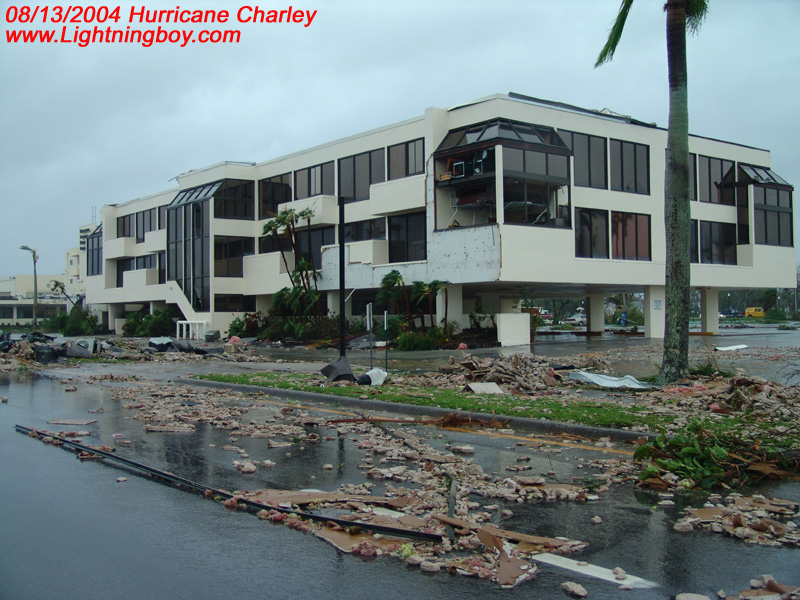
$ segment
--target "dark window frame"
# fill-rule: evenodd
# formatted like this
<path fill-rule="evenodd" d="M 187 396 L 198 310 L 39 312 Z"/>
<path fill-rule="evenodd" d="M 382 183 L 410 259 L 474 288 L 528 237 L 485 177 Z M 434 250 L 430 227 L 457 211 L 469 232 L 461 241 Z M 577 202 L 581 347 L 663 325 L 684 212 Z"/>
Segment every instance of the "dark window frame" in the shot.
<path fill-rule="evenodd" d="M 384 182 L 386 174 L 386 153 L 385 148 L 379 148 L 338 159 L 338 165 L 339 175 L 338 179 L 339 191 L 339 197 L 346 203 L 368 200 L 370 196 L 370 185 Z"/>
<path fill-rule="evenodd" d="M 611 211 L 611 258 L 621 260 L 652 261 L 652 218 L 650 214 L 619 211 Z M 641 238 L 646 230 L 646 246 Z M 634 229 L 631 241 L 630 229 L 632 225 Z M 630 220 L 634 220 L 631 226 Z"/>
<path fill-rule="evenodd" d="M 292 173 L 288 172 L 283 174 L 259 180 L 258 185 L 259 196 L 258 203 L 259 207 L 258 214 L 258 220 L 270 219 L 277 216 L 279 205 L 291 202 L 293 197 L 292 180 Z"/>
<path fill-rule="evenodd" d="M 425 173 L 425 163 L 424 138 L 418 138 L 400 144 L 396 144 L 388 147 L 386 152 L 387 172 L 387 180 L 391 181 Z"/>
<path fill-rule="evenodd" d="M 735 205 L 735 199 L 730 195 L 724 195 L 720 186 L 728 173 L 732 168 L 735 176 L 736 163 L 735 161 L 702 155 L 697 155 L 697 180 L 698 190 L 697 197 L 700 202 L 715 204 Z"/>
<path fill-rule="evenodd" d="M 609 215 L 607 210 L 575 207 L 575 258 L 609 259 L 610 255 L 609 250 Z"/>
<path fill-rule="evenodd" d="M 609 141 L 610 187 L 611 191 L 619 191 L 644 195 L 650 195 L 650 145 L 612 138 Z M 626 158 L 629 153 L 631 157 L 630 165 Z"/>
<path fill-rule="evenodd" d="M 294 199 L 299 200 L 309 198 L 321 195 L 335 195 L 335 190 L 334 161 L 317 164 L 294 172 Z"/>
<path fill-rule="evenodd" d="M 754 240 L 755 244 L 788 247 L 793 247 L 793 194 L 790 190 L 780 187 L 753 184 Z"/>
<path fill-rule="evenodd" d="M 608 138 L 569 130 L 558 129 L 558 134 L 573 154 L 572 172 L 574 185 L 580 187 L 587 187 L 597 189 L 608 189 L 609 180 L 608 171 L 609 159 Z M 592 156 L 598 152 L 598 143 L 602 143 L 602 173 L 600 172 L 598 159 Z M 576 150 L 576 136 L 582 136 L 578 139 L 586 140 L 585 153 L 582 141 L 580 143 L 580 149 Z"/>
<path fill-rule="evenodd" d="M 390 216 L 387 223 L 387 231 L 389 242 L 389 263 L 415 262 L 427 260 L 427 234 L 426 215 L 424 211 Z"/>

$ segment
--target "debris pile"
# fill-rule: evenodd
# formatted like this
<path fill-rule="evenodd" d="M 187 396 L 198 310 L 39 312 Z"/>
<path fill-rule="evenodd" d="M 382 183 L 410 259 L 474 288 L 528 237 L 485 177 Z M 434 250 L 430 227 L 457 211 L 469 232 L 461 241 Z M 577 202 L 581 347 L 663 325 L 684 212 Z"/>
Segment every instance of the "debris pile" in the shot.
<path fill-rule="evenodd" d="M 589 369 L 599 372 L 608 372 L 608 363 L 598 356 L 582 355 L 575 357 L 565 357 L 565 365 L 553 366 L 550 361 L 527 353 L 508 356 L 488 357 L 479 357 L 466 354 L 459 362 L 452 356 L 448 365 L 440 367 L 441 373 L 456 374 L 463 374 L 468 382 L 492 382 L 505 386 L 510 391 L 517 390 L 528 393 L 542 392 L 553 386 L 569 384 L 568 380 L 563 379 L 560 372 L 577 369 Z"/>
<path fill-rule="evenodd" d="M 675 530 L 681 532 L 689 532 L 699 529 L 705 529 L 717 533 L 724 533 L 743 540 L 747 543 L 768 546 L 800 546 L 800 531 L 793 519 L 800 515 L 797 502 L 755 495 L 746 497 L 735 492 L 727 496 L 724 501 L 718 496 L 710 497 L 705 507 L 686 509 L 686 515 L 675 524 Z"/>

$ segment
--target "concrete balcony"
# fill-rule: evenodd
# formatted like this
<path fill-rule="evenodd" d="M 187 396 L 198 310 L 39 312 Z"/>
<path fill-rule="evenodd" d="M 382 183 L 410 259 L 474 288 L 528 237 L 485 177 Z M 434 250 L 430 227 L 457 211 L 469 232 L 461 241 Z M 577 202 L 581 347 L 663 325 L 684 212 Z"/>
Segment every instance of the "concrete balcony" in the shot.
<path fill-rule="evenodd" d="M 249 295 L 273 294 L 283 288 L 291 286 L 291 281 L 280 252 L 254 255 L 243 257 L 243 277 L 241 281 L 243 285 L 242 293 Z M 294 253 L 288 251 L 286 258 L 290 269 L 293 269 L 295 264 Z"/>
<path fill-rule="evenodd" d="M 138 246 L 134 237 L 124 237 L 104 241 L 103 254 L 104 260 L 111 260 L 132 257 L 138 253 Z"/>
<path fill-rule="evenodd" d="M 425 208 L 425 175 L 418 175 L 371 185 L 369 204 L 371 213 L 377 216 L 405 212 L 412 210 Z"/>
<path fill-rule="evenodd" d="M 336 196 L 322 195 L 281 204 L 277 207 L 279 212 L 289 209 L 299 212 L 304 210 L 309 209 L 314 213 L 310 223 L 311 227 L 325 225 L 334 225 L 338 223 L 338 206 Z M 299 225 L 304 226 L 307 224 L 304 219 Z"/>
<path fill-rule="evenodd" d="M 389 245 L 387 240 L 369 240 L 368 241 L 356 242 L 350 243 L 346 245 L 348 252 L 348 264 L 360 263 L 365 264 L 384 264 L 388 263 L 388 253 Z"/>

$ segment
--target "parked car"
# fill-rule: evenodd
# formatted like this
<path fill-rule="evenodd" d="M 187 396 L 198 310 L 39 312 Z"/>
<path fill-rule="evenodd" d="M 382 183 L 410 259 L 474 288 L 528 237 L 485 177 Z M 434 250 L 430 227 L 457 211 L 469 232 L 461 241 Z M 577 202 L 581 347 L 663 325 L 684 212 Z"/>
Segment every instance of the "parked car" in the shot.
<path fill-rule="evenodd" d="M 724 319 L 725 318 L 741 318 L 745 315 L 742 312 L 734 309 L 727 309 L 719 313 L 719 317 Z"/>
<path fill-rule="evenodd" d="M 747 307 L 745 311 L 745 317 L 750 318 L 761 318 L 765 317 L 765 312 L 763 307 Z"/>
<path fill-rule="evenodd" d="M 586 316 L 581 313 L 576 313 L 563 320 L 567 324 L 580 326 L 582 327 L 586 325 Z"/>

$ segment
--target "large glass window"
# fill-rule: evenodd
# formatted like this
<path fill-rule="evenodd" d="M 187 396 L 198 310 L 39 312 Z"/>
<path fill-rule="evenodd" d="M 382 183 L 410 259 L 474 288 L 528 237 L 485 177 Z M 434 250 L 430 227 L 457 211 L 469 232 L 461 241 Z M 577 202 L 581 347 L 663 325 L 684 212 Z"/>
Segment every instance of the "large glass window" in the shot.
<path fill-rule="evenodd" d="M 612 139 L 610 145 L 611 189 L 613 190 L 644 194 L 650 194 L 649 177 L 649 146 L 632 142 Z"/>
<path fill-rule="evenodd" d="M 607 151 L 606 138 L 579 133 L 559 130 L 559 134 L 566 144 L 573 151 L 574 180 L 575 186 L 589 187 L 603 189 L 607 189 Z"/>
<path fill-rule="evenodd" d="M 221 236 L 214 236 L 214 276 L 219 277 L 243 277 L 243 257 L 254 254 L 255 243 L 253 237 Z"/>
<path fill-rule="evenodd" d="M 321 268 L 321 247 L 327 245 L 331 245 L 335 243 L 335 226 L 314 228 L 310 230 L 304 229 L 297 231 L 297 260 L 304 259 L 310 262 L 313 269 L 317 270 Z"/>
<path fill-rule="evenodd" d="M 733 171 L 734 165 L 733 161 L 716 158 L 700 155 L 698 158 L 698 199 L 702 202 L 716 203 L 734 205 L 734 198 L 733 194 L 723 194 L 721 185 L 726 177 L 730 178 L 729 172 Z"/>
<path fill-rule="evenodd" d="M 737 240 L 736 224 L 730 223 L 699 221 L 699 258 L 701 263 L 710 264 L 722 264 L 733 265 L 737 264 L 736 240 Z"/>
<path fill-rule="evenodd" d="M 650 215 L 611 211 L 611 234 L 612 258 L 617 259 L 649 261 L 651 257 Z"/>
<path fill-rule="evenodd" d="M 220 219 L 253 220 L 254 216 L 255 199 L 254 192 L 255 185 L 253 181 L 225 180 L 214 195 L 214 217 Z"/>
<path fill-rule="evenodd" d="M 256 297 L 251 295 L 231 294 L 214 294 L 214 312 L 255 312 L 256 308 Z"/>
<path fill-rule="evenodd" d="M 344 231 L 345 243 L 369 240 L 386 240 L 386 221 L 383 217 L 374 219 L 344 224 Z"/>
<path fill-rule="evenodd" d="M 261 180 L 259 183 L 259 219 L 267 219 L 275 217 L 278 212 L 278 205 L 291 202 L 292 198 L 291 179 L 291 173 L 284 174 Z"/>
<path fill-rule="evenodd" d="M 199 312 L 207 312 L 211 310 L 210 286 L 210 245 L 209 241 L 210 221 L 209 190 L 199 193 L 207 186 L 181 191 L 167 210 L 167 231 L 166 276 L 169 281 L 176 281 L 195 310 Z M 194 197 L 205 199 L 199 200 L 190 200 Z"/>
<path fill-rule="evenodd" d="M 135 258 L 126 258 L 124 259 L 118 259 L 116 262 L 117 267 L 116 280 L 116 287 L 120 288 L 124 286 L 124 273 L 128 271 L 135 270 Z"/>
<path fill-rule="evenodd" d="M 425 168 L 424 143 L 424 139 L 420 138 L 415 140 L 388 147 L 389 166 L 388 164 L 388 179 L 392 180 L 423 173 Z"/>
<path fill-rule="evenodd" d="M 792 191 L 757 185 L 753 185 L 753 192 L 755 243 L 767 245 L 788 246 L 793 246 L 793 228 Z"/>
<path fill-rule="evenodd" d="M 609 258 L 608 241 L 608 211 L 595 209 L 575 208 L 575 253 L 576 257 L 591 258 Z"/>
<path fill-rule="evenodd" d="M 419 212 L 404 215 L 392 216 L 388 218 L 389 238 L 389 263 L 426 260 L 426 221 L 424 212 Z"/>
<path fill-rule="evenodd" d="M 570 223 L 570 212 L 568 159 L 566 155 L 503 146 L 504 194 L 504 220 L 508 223 L 568 227 Z"/>
<path fill-rule="evenodd" d="M 134 214 L 117 217 L 117 238 L 128 237 L 133 237 L 135 228 Z"/>
<path fill-rule="evenodd" d="M 103 270 L 103 253 L 102 228 L 98 227 L 92 234 L 87 237 L 87 276 L 93 276 L 102 274 Z"/>
<path fill-rule="evenodd" d="M 334 164 L 333 161 L 300 170 L 295 172 L 295 199 L 302 199 L 319 195 L 335 195 L 334 182 Z"/>
<path fill-rule="evenodd" d="M 369 189 L 371 184 L 383 182 L 385 178 L 385 152 L 383 148 L 344 158 L 339 160 L 339 195 L 345 203 L 369 199 Z"/>

